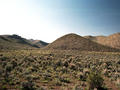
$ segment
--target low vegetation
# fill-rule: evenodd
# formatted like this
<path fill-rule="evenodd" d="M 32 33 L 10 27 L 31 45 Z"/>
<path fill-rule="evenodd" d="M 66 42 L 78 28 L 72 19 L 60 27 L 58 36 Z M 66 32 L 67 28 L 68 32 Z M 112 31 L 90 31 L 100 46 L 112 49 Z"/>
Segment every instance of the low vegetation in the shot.
<path fill-rule="evenodd" d="M 94 70 L 96 71 L 91 71 L 89 75 L 88 76 L 87 80 L 89 88 L 89 90 L 92 90 L 96 88 L 96 89 L 101 90 L 101 89 L 104 90 L 102 89 L 103 87 L 103 81 L 104 81 L 100 73 L 98 72 L 100 71 Z"/>
<path fill-rule="evenodd" d="M 66 50 L 58 50 L 54 51 L 50 50 L 12 50 L 13 51 L 8 51 L 0 52 L 0 90 L 51 90 L 86 90 L 90 89 L 91 90 L 97 88 L 95 89 L 101 90 L 107 88 L 108 90 L 112 87 L 103 82 L 105 82 L 105 78 L 109 78 L 109 82 L 114 83 L 113 86 L 117 88 L 116 90 L 120 87 L 120 53 L 104 52 L 85 52 Z M 100 72 L 102 73 L 98 73 L 98 71 Z"/>

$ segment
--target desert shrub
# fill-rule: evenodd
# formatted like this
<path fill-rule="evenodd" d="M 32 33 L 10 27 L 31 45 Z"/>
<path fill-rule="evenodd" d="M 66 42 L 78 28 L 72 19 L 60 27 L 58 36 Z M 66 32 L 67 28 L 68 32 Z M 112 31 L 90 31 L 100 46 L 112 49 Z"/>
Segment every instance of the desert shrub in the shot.
<path fill-rule="evenodd" d="M 70 69 L 74 70 L 78 69 L 76 67 L 76 65 L 72 64 L 71 66 L 70 64 Z"/>
<path fill-rule="evenodd" d="M 0 54 L 0 56 L 3 56 L 3 54 Z"/>
<path fill-rule="evenodd" d="M 12 66 L 10 63 L 8 63 L 5 68 L 6 72 L 10 72 L 13 68 L 13 64 Z"/>
<path fill-rule="evenodd" d="M 22 85 L 21 89 L 24 90 L 35 90 L 34 83 L 30 82 L 32 81 L 26 81 L 28 82 L 23 82 Z"/>
<path fill-rule="evenodd" d="M 50 74 L 46 73 L 43 75 L 44 80 L 51 81 L 52 79 Z"/>
<path fill-rule="evenodd" d="M 61 86 L 62 84 L 62 83 L 57 77 L 56 79 L 55 77 L 54 82 L 56 86 Z"/>
<path fill-rule="evenodd" d="M 66 69 L 69 65 L 69 64 L 66 60 L 63 64 L 64 67 L 65 65 Z"/>
<path fill-rule="evenodd" d="M 68 71 L 68 69 L 64 67 L 61 69 L 62 73 L 67 73 Z"/>
<path fill-rule="evenodd" d="M 116 63 L 119 64 L 120 64 L 120 60 Z"/>
<path fill-rule="evenodd" d="M 109 61 L 107 61 L 106 64 L 108 66 L 109 66 L 113 64 Z"/>
<path fill-rule="evenodd" d="M 10 58 L 4 56 L 0 58 L 1 61 L 5 61 Z"/>
<path fill-rule="evenodd" d="M 11 63 L 13 66 L 14 69 L 17 65 L 17 62 L 16 61 L 12 61 Z"/>
<path fill-rule="evenodd" d="M 58 66 L 62 66 L 62 61 L 60 60 L 58 61 L 57 61 L 55 65 Z"/>
<path fill-rule="evenodd" d="M 24 61 L 34 62 L 34 59 L 31 57 L 26 57 L 25 56 Z"/>
<path fill-rule="evenodd" d="M 80 85 L 75 85 L 72 90 L 83 90 Z"/>
<path fill-rule="evenodd" d="M 28 80 L 32 81 L 33 79 L 33 75 L 29 74 L 27 75 L 25 75 L 26 80 Z"/>
<path fill-rule="evenodd" d="M 7 90 L 7 87 L 4 85 L 0 87 L 0 90 Z"/>
<path fill-rule="evenodd" d="M 80 74 L 79 76 L 79 80 L 84 81 L 86 81 L 86 76 L 84 74 Z"/>
<path fill-rule="evenodd" d="M 2 62 L 2 66 L 4 69 L 7 64 L 7 62 Z"/>
<path fill-rule="evenodd" d="M 0 67 L 0 76 L 3 74 L 4 70 Z"/>
<path fill-rule="evenodd" d="M 66 83 L 70 83 L 70 79 L 68 78 L 62 77 L 58 79 L 61 80 L 59 81 Z"/>
<path fill-rule="evenodd" d="M 40 87 L 35 90 L 47 90 L 43 88 L 44 87 Z"/>
<path fill-rule="evenodd" d="M 104 82 L 103 78 L 102 78 L 100 73 L 91 71 L 89 75 L 88 76 L 87 81 L 89 86 L 89 90 L 94 90 L 92 89 L 97 88 L 99 90 L 100 90 L 101 87 L 102 89 L 103 84 L 103 80 Z"/>
<path fill-rule="evenodd" d="M 11 79 L 9 82 L 9 85 L 14 85 L 15 84 Z"/>
<path fill-rule="evenodd" d="M 5 67 L 4 71 L 3 76 L 6 82 L 9 82 L 10 80 L 9 76 L 11 71 L 12 71 L 13 68 L 11 64 L 9 62 Z"/>

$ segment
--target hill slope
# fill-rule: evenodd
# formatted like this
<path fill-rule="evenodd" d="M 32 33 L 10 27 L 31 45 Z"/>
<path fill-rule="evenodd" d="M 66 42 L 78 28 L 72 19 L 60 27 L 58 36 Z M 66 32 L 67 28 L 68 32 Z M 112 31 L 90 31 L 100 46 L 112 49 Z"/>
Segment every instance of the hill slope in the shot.
<path fill-rule="evenodd" d="M 102 45 L 99 44 L 90 40 L 75 34 L 68 34 L 64 36 L 59 38 L 52 43 L 46 46 L 45 49 L 50 49 L 65 50 L 74 50 L 89 51 L 117 51 L 117 49 L 115 49 Z"/>
<path fill-rule="evenodd" d="M 32 40 L 34 39 L 30 40 L 31 43 L 38 46 L 40 48 L 44 47 L 49 44 L 45 42 L 40 40 Z"/>
<path fill-rule="evenodd" d="M 38 44 L 39 45 L 31 43 L 32 42 L 26 39 L 21 37 L 22 36 L 14 35 L 0 35 L 0 50 L 2 49 L 5 50 L 9 49 L 7 50 L 12 49 L 35 49 L 40 47 L 40 45 Z M 41 45 L 43 46 L 42 43 Z"/>
<path fill-rule="evenodd" d="M 85 38 L 89 39 L 98 43 L 104 45 L 115 48 L 120 49 L 120 33 L 116 33 L 108 36 L 85 36 Z"/>

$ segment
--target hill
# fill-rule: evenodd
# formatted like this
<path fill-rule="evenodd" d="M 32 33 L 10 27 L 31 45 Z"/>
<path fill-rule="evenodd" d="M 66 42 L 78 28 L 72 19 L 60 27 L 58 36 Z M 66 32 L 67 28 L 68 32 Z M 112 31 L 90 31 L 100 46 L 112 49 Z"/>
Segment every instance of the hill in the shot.
<path fill-rule="evenodd" d="M 85 36 L 85 38 L 89 39 L 98 43 L 104 45 L 114 48 L 120 49 L 120 33 L 116 33 L 108 36 Z"/>
<path fill-rule="evenodd" d="M 30 42 L 35 45 L 36 45 L 40 48 L 44 47 L 44 46 L 48 45 L 48 43 L 40 40 L 35 40 L 31 39 Z"/>
<path fill-rule="evenodd" d="M 20 36 L 13 34 L 15 35 L 0 35 L 0 50 L 3 50 L 1 49 L 6 50 L 8 50 L 11 49 L 9 50 L 13 49 L 11 50 L 16 49 L 34 49 L 39 48 L 39 46 L 30 42 L 30 41 L 24 38 L 23 38 Z"/>
<path fill-rule="evenodd" d="M 70 33 L 72 34 L 68 34 L 64 36 L 59 38 L 52 43 L 46 46 L 45 49 L 49 49 L 64 50 L 74 50 L 89 51 L 117 51 L 117 49 L 115 49 L 102 45 L 97 43 L 85 38 L 80 36 L 76 34 Z"/>
<path fill-rule="evenodd" d="M 96 42 L 102 40 L 103 40 L 107 37 L 105 36 L 84 36 L 84 38 L 86 38 Z"/>

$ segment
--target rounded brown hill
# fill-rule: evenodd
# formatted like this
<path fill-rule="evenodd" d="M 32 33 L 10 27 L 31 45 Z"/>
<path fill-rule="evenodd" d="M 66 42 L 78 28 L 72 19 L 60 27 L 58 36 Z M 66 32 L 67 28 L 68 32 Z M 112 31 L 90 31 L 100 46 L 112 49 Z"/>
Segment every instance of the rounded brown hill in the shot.
<path fill-rule="evenodd" d="M 116 48 L 120 49 L 120 33 L 116 33 L 114 34 L 113 34 L 109 36 L 105 39 L 105 42 L 100 42 L 103 43 L 105 45 L 110 46 L 114 48 Z"/>
<path fill-rule="evenodd" d="M 90 40 L 80 36 L 76 34 L 70 33 L 72 34 L 68 34 L 64 36 L 59 38 L 52 43 L 45 47 L 45 49 L 51 49 L 55 50 L 53 49 L 58 50 L 74 50 L 89 51 L 117 51 L 117 49 L 115 49 L 105 46 L 99 44 Z"/>
<path fill-rule="evenodd" d="M 100 42 L 105 40 L 106 38 L 106 36 L 83 36 L 86 38 L 99 43 Z"/>
<path fill-rule="evenodd" d="M 114 48 L 120 49 L 120 33 L 116 33 L 108 36 L 85 36 L 85 38 L 89 39 L 98 43 L 104 45 Z"/>

